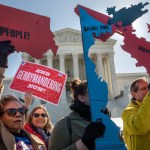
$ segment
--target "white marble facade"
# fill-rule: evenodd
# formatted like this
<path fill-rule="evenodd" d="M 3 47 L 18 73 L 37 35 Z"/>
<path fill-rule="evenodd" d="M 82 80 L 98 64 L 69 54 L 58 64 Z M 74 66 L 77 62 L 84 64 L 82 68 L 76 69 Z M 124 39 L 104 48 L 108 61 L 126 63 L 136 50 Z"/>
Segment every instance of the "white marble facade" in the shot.
<path fill-rule="evenodd" d="M 38 60 L 25 53 L 22 54 L 23 61 L 24 60 L 31 61 L 37 63 L 51 67 L 52 67 L 65 73 L 69 75 L 68 76 L 67 81 L 71 81 L 73 78 L 78 77 L 81 79 L 86 79 L 85 69 L 84 65 L 83 50 L 82 44 L 81 33 L 80 31 L 68 28 L 67 28 L 54 32 L 56 44 L 59 46 L 57 53 L 57 54 L 54 58 L 52 51 L 50 50 L 44 55 L 42 59 Z M 96 71 L 98 75 L 98 76 L 102 76 L 104 80 L 108 83 L 109 91 L 109 99 L 112 99 L 119 94 L 117 84 L 115 68 L 114 61 L 114 51 L 113 47 L 116 42 L 115 40 L 109 40 L 106 42 L 102 42 L 98 40 L 97 39 L 95 43 L 90 49 L 89 56 L 96 66 Z M 66 90 L 65 88 L 62 97 L 62 101 L 66 100 L 67 94 Z"/>
<path fill-rule="evenodd" d="M 120 74 L 116 74 L 115 70 L 114 59 L 114 44 L 117 42 L 114 40 L 109 40 L 105 42 L 96 41 L 95 44 L 90 49 L 89 55 L 96 65 L 96 71 L 98 75 L 103 77 L 103 79 L 107 82 L 109 90 L 109 97 L 108 106 L 112 113 L 112 117 L 120 117 L 123 110 L 129 102 L 130 96 L 129 88 L 132 81 L 137 78 L 141 77 L 145 77 L 149 78 L 146 73 L 134 73 Z M 54 31 L 56 44 L 59 46 L 58 51 L 56 56 L 54 57 L 50 49 L 40 60 L 35 59 L 29 55 L 25 53 L 22 54 L 22 59 L 48 66 L 52 67 L 65 73 L 69 75 L 66 81 L 71 81 L 74 77 L 78 77 L 81 79 L 86 79 L 84 64 L 83 52 L 81 35 L 80 31 L 68 28 L 66 28 L 55 32 Z M 61 100 L 58 106 L 53 105 L 49 103 L 44 104 L 47 108 L 51 116 L 51 118 L 54 123 L 63 116 L 67 115 L 70 111 L 69 107 L 71 98 L 70 97 L 70 93 L 65 86 Z M 23 94 L 21 93 L 9 90 L 9 85 L 12 79 L 13 78 L 6 78 L 3 82 L 5 87 L 3 95 L 7 94 L 11 94 L 17 97 L 23 98 Z M 36 105 L 40 104 L 40 102 L 37 98 L 31 107 L 31 109 Z M 117 99 L 113 99 L 120 94 L 120 90 L 124 92 L 123 96 Z"/>

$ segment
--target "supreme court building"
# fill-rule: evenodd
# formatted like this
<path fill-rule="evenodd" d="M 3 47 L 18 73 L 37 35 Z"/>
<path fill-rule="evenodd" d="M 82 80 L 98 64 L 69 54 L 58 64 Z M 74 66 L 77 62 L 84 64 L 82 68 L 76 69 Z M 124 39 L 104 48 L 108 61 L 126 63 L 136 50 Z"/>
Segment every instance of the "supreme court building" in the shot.
<path fill-rule="evenodd" d="M 130 90 L 129 92 L 130 85 L 134 79 L 141 77 L 149 78 L 147 73 L 132 73 L 116 74 L 114 60 L 114 46 L 117 41 L 110 39 L 105 42 L 103 42 L 96 40 L 94 45 L 90 49 L 89 56 L 96 66 L 96 72 L 98 76 L 102 76 L 105 81 L 107 82 L 108 86 L 109 93 L 108 102 L 108 107 L 112 113 L 112 117 L 120 117 L 123 109 L 128 105 L 130 98 Z M 54 58 L 52 51 L 48 50 L 40 60 L 38 60 L 25 53 L 22 53 L 22 59 L 25 60 L 37 63 L 51 67 L 61 71 L 68 75 L 67 79 L 67 83 L 76 77 L 80 78 L 82 80 L 86 79 L 85 68 L 84 64 L 83 51 L 81 33 L 80 31 L 68 28 L 67 28 L 54 32 L 56 45 L 58 45 L 58 50 L 56 55 Z M 32 105 L 31 109 L 37 105 L 43 103 L 41 104 L 45 105 L 51 116 L 52 121 L 55 122 L 62 117 L 66 115 L 70 112 L 69 106 L 72 101 L 70 94 L 70 90 L 66 84 L 62 94 L 60 102 L 58 106 L 55 106 L 49 103 L 44 103 L 37 99 Z M 11 94 L 17 97 L 23 97 L 22 93 L 17 92 L 13 91 L 8 88 L 12 78 L 6 78 L 3 82 L 5 87 L 3 95 L 7 94 Z"/>
<path fill-rule="evenodd" d="M 32 57 L 28 54 L 24 53 L 22 55 L 23 60 L 25 60 L 37 63 L 51 67 L 61 71 L 67 74 L 68 76 L 67 81 L 71 81 L 73 78 L 77 77 L 81 79 L 81 80 L 86 79 L 85 68 L 84 64 L 83 51 L 81 33 L 80 31 L 68 28 L 67 28 L 54 32 L 56 45 L 58 45 L 58 49 L 57 54 L 54 58 L 52 51 L 50 50 L 44 55 L 42 59 L 38 60 Z M 118 95 L 119 93 L 117 85 L 116 75 L 114 61 L 114 51 L 113 47 L 116 42 L 115 40 L 107 40 L 107 42 L 102 42 L 98 40 L 97 40 L 94 45 L 90 48 L 89 56 L 96 66 L 96 72 L 98 76 L 102 76 L 105 81 L 107 82 L 109 90 L 109 99 L 112 99 Z M 62 97 L 62 100 L 66 100 L 67 96 L 69 98 L 66 91 L 69 88 L 65 87 Z"/>

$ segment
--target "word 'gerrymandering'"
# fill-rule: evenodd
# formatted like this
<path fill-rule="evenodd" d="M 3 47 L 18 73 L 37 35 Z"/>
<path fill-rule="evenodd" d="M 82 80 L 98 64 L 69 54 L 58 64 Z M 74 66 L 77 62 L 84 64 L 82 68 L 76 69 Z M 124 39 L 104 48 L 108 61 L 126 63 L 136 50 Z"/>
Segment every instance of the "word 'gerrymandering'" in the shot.
<path fill-rule="evenodd" d="M 21 80 L 28 81 L 32 83 L 34 83 L 40 85 L 40 86 L 48 88 L 59 93 L 61 89 L 62 85 L 62 83 L 60 83 L 49 78 L 44 76 L 29 72 L 20 70 L 17 75 L 16 78 Z"/>

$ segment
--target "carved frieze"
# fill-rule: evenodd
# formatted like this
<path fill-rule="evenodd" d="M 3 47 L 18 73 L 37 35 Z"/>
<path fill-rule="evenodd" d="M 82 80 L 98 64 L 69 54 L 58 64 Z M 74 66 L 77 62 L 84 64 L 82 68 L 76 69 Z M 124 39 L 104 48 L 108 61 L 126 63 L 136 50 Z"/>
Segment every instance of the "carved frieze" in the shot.
<path fill-rule="evenodd" d="M 81 42 L 82 41 L 81 36 L 81 35 L 80 31 L 74 30 L 75 29 L 66 28 L 55 32 L 54 31 L 55 38 L 55 42 L 58 43 L 66 43 Z"/>

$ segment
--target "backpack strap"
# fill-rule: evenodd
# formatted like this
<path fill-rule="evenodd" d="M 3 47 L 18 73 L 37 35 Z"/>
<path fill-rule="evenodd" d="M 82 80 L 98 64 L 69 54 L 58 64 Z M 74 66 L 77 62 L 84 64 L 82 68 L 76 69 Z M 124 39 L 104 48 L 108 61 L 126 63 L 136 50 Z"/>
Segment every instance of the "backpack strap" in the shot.
<path fill-rule="evenodd" d="M 70 116 L 68 116 L 66 117 L 67 121 L 67 127 L 69 131 L 71 137 L 72 132 L 72 129 Z"/>

